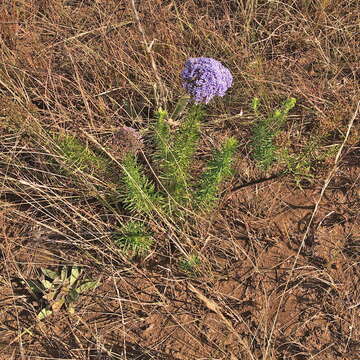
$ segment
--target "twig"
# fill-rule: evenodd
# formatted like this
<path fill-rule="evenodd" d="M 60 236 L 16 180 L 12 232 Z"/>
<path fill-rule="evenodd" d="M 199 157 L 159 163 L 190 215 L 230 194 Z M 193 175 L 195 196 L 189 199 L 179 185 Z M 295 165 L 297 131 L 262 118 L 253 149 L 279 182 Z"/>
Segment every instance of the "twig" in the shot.
<path fill-rule="evenodd" d="M 162 81 L 157 68 L 156 63 L 151 50 L 154 40 L 149 44 L 148 43 L 144 29 L 140 21 L 139 15 L 134 0 L 131 0 L 131 3 L 136 22 L 139 30 L 142 36 L 145 47 L 145 50 L 147 53 L 151 62 L 152 67 L 159 87 L 159 95 L 158 97 L 155 90 L 157 106 L 159 106 L 164 103 L 165 103 L 166 99 L 167 92 L 168 92 L 165 86 Z"/>
<path fill-rule="evenodd" d="M 219 305 L 211 299 L 207 298 L 201 291 L 196 288 L 190 283 L 189 282 L 188 287 L 196 296 L 199 300 L 203 302 L 208 309 L 214 312 L 219 315 L 222 320 L 231 332 L 237 336 L 239 342 L 242 346 L 243 348 L 248 354 L 252 360 L 256 360 L 255 359 L 249 347 L 249 345 L 246 340 L 242 337 L 241 337 L 233 326 L 231 322 L 225 317 Z"/>
<path fill-rule="evenodd" d="M 233 194 L 246 187 L 248 187 L 256 184 L 260 184 L 271 180 L 277 179 L 282 176 L 285 175 L 285 172 L 278 172 L 268 177 L 264 177 L 256 180 L 241 184 L 233 186 L 230 190 L 229 194 L 228 195 L 225 200 L 226 200 L 232 196 Z M 227 190 L 224 191 L 224 192 L 225 193 Z"/>
<path fill-rule="evenodd" d="M 72 42 L 70 41 L 75 40 L 87 35 L 96 33 L 96 32 L 104 30 L 110 30 L 129 25 L 133 23 L 132 21 L 124 21 L 124 22 L 113 24 L 108 24 L 88 31 L 82 32 L 70 37 L 64 39 L 48 46 L 44 49 L 39 52 L 41 53 L 46 52 L 46 51 L 63 43 Z"/>
<path fill-rule="evenodd" d="M 65 45 L 65 48 L 67 51 L 70 59 L 73 65 L 76 77 L 76 80 L 86 109 L 88 114 L 89 122 L 92 128 L 94 129 L 95 127 L 94 122 L 94 118 L 89 102 L 87 98 L 87 95 L 83 86 L 82 85 L 80 74 L 78 70 L 77 64 L 76 64 L 72 55 L 68 48 Z"/>

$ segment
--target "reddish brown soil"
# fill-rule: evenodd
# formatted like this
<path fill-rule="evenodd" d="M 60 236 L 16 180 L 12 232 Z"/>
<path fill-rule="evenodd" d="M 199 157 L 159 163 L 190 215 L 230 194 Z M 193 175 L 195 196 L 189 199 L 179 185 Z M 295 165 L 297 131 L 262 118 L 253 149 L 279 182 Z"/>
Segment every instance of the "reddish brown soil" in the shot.
<path fill-rule="evenodd" d="M 62 342 L 71 350 L 72 357 L 90 356 L 82 344 L 103 344 L 108 351 L 127 354 L 128 358 L 138 353 L 140 358 L 189 359 L 240 359 L 246 352 L 242 344 L 247 344 L 253 354 L 259 358 L 263 355 L 270 337 L 269 357 L 274 359 L 281 355 L 285 359 L 307 359 L 312 356 L 321 359 L 358 359 L 360 349 L 359 306 L 360 296 L 359 273 L 359 241 L 360 237 L 359 214 L 353 211 L 355 203 L 359 204 L 358 187 L 346 185 L 345 180 L 338 176 L 331 182 L 300 253 L 299 246 L 320 191 L 320 185 L 308 190 L 301 190 L 278 180 L 243 188 L 232 195 L 226 207 L 231 203 L 232 222 L 217 219 L 216 224 L 210 231 L 222 239 L 222 251 L 212 255 L 217 264 L 204 271 L 204 276 L 189 278 L 175 272 L 169 263 L 133 264 L 138 271 L 129 271 L 121 267 L 108 278 L 103 273 L 102 284 L 93 295 L 84 299 L 74 317 L 70 319 L 65 313 L 60 313 L 40 324 L 32 322 L 31 315 L 23 307 L 25 298 L 12 296 L 12 290 L 2 285 L 2 322 L 8 326 L 2 331 L 3 351 L 10 356 L 12 347 L 5 340 L 13 338 L 12 329 L 29 325 L 35 336 L 21 335 L 28 354 L 39 354 L 41 345 L 45 354 L 47 345 L 40 340 L 45 332 L 47 341 L 59 339 L 59 357 Z M 19 233 L 17 239 L 18 246 L 13 246 L 11 255 L 19 268 L 27 263 L 52 265 L 55 257 L 40 247 L 29 257 L 29 246 L 24 245 Z M 346 170 L 349 177 L 358 177 L 357 169 L 342 168 L 342 174 Z M 11 233 L 5 224 L 3 241 L 10 241 Z M 255 204 L 260 209 L 245 209 L 245 204 Z M 203 248 L 204 256 L 212 246 L 211 241 Z M 14 317 L 13 307 L 20 306 Z M 224 208 L 224 215 L 230 216 Z M 356 183 L 357 179 L 348 182 Z"/>
<path fill-rule="evenodd" d="M 360 360 L 360 136 L 359 115 L 355 120 L 337 167 L 316 209 L 320 193 L 333 166 L 334 156 L 312 162 L 314 179 L 297 186 L 292 175 L 280 177 L 275 168 L 267 175 L 256 168 L 249 145 L 255 116 L 249 103 L 254 96 L 262 98 L 264 114 L 292 95 L 299 100 L 277 142 L 299 152 L 310 140 L 319 139 L 319 151 L 342 143 L 360 95 L 359 0 L 248 0 L 135 0 L 148 44 L 147 49 L 128 0 L 36 0 L 18 1 L 2 0 L 0 4 L 0 359 L 151 360 Z M 114 178 L 96 180 L 95 172 L 88 175 L 56 173 L 54 137 L 60 134 L 71 135 L 92 146 L 97 141 L 117 163 L 124 146 L 141 152 L 143 163 L 152 150 L 147 138 L 158 102 L 159 76 L 169 91 L 166 105 L 172 110 L 183 93 L 180 75 L 185 59 L 195 56 L 211 56 L 224 62 L 233 71 L 234 83 L 227 95 L 208 104 L 200 148 L 193 171 L 197 174 L 213 148 L 226 136 L 235 136 L 239 141 L 235 176 L 226 184 L 218 208 L 210 215 L 194 217 L 187 223 L 180 219 L 170 226 L 155 218 L 149 225 L 156 239 L 153 249 L 146 258 L 128 260 L 114 245 L 113 228 L 130 213 L 116 207 L 111 211 L 94 196 L 116 189 L 120 168 L 114 164 Z M 37 278 L 41 268 L 80 265 L 87 277 L 100 280 L 99 288 L 81 296 L 72 315 L 64 308 L 41 321 L 35 317 L 44 303 L 32 297 L 21 281 Z M 198 272 L 188 273 L 180 269 L 181 248 L 199 255 L 201 262 Z M 119 128 L 125 125 L 137 128 L 144 136 L 144 143 L 131 142 Z"/>

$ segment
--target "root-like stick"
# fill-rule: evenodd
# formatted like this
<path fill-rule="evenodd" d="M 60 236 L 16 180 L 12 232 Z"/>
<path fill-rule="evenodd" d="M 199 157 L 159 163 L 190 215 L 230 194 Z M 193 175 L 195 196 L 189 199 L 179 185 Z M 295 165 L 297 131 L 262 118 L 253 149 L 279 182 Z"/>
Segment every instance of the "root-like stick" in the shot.
<path fill-rule="evenodd" d="M 159 94 L 157 95 L 155 91 L 157 106 L 158 107 L 165 103 L 168 91 L 161 79 L 156 64 L 151 48 L 153 44 L 154 40 L 149 44 L 148 43 L 144 29 L 141 23 L 137 9 L 134 0 L 131 0 L 131 3 L 136 22 L 139 30 L 142 36 L 145 47 L 145 49 L 148 55 L 158 84 L 159 90 Z"/>

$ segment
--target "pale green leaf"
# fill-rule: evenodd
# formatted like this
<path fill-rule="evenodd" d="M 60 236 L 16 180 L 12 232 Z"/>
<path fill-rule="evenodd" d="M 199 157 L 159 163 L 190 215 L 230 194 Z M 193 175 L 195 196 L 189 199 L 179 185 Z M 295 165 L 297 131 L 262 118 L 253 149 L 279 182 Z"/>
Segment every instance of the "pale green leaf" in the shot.
<path fill-rule="evenodd" d="M 67 268 L 65 267 L 63 267 L 61 271 L 61 275 L 60 277 L 62 281 L 65 281 L 67 277 Z"/>
<path fill-rule="evenodd" d="M 45 279 L 41 281 L 41 282 L 45 289 L 47 289 L 47 290 L 52 288 L 54 286 L 53 283 Z"/>
<path fill-rule="evenodd" d="M 55 271 L 48 269 L 41 268 L 41 270 L 44 274 L 45 275 L 51 279 L 54 280 L 58 277 L 58 273 L 55 272 Z"/>
<path fill-rule="evenodd" d="M 74 266 L 71 271 L 70 280 L 70 284 L 71 286 L 76 282 L 80 275 L 80 270 L 79 268 Z"/>
<path fill-rule="evenodd" d="M 38 314 L 37 317 L 40 321 L 41 320 L 50 315 L 53 313 L 52 310 L 46 308 L 42 309 Z"/>
<path fill-rule="evenodd" d="M 88 281 L 81 284 L 77 289 L 76 287 L 76 291 L 80 294 L 90 290 L 95 289 L 98 285 L 98 281 Z"/>

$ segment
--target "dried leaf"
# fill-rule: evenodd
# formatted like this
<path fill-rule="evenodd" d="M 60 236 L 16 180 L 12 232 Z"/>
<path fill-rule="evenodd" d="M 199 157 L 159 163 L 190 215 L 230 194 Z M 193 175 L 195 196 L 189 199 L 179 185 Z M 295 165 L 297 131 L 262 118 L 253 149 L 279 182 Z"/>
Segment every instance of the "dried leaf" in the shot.
<path fill-rule="evenodd" d="M 63 297 L 58 300 L 54 301 L 51 306 L 53 312 L 55 312 L 59 311 L 64 304 L 65 302 L 65 298 Z"/>
<path fill-rule="evenodd" d="M 49 301 L 49 302 L 53 300 L 55 298 L 56 292 L 57 291 L 52 291 L 50 292 L 49 292 L 45 295 L 43 297 L 44 299 Z"/>
<path fill-rule="evenodd" d="M 191 284 L 189 284 L 189 289 L 204 303 L 209 310 L 213 311 L 218 314 L 222 314 L 220 307 L 212 300 L 208 298 L 204 295 L 197 289 Z"/>

